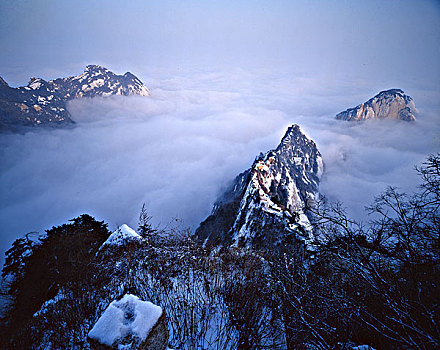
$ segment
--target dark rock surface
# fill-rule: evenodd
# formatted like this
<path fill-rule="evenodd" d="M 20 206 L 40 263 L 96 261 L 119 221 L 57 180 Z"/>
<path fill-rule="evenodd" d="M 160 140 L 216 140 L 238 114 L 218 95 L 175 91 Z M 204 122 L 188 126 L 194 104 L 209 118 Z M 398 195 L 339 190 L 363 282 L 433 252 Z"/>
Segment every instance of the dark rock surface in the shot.
<path fill-rule="evenodd" d="M 12 89 L 0 76 L 0 132 L 24 132 L 26 128 L 41 127 L 59 127 L 71 125 L 74 123 L 67 108 L 67 101 L 78 98 L 115 95 L 132 95 L 149 96 L 149 91 L 139 79 L 132 74 L 128 72 L 123 75 L 117 75 L 103 67 L 95 65 L 89 65 L 81 75 L 48 81 L 38 78 L 31 78 L 27 86 Z"/>

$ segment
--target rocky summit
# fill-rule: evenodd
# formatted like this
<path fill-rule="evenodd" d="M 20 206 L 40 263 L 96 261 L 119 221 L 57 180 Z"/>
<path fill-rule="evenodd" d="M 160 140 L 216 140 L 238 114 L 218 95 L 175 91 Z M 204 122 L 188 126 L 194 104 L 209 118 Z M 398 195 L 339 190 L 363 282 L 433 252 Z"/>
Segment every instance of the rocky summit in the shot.
<path fill-rule="evenodd" d="M 105 96 L 114 95 L 122 95 L 126 96 L 131 95 L 150 96 L 149 91 L 139 79 L 131 73 L 128 72 L 123 75 L 118 75 L 101 66 L 95 65 L 87 65 L 83 74 L 77 76 L 65 78 L 61 78 L 51 81 L 56 91 L 70 99 L 85 97 Z"/>
<path fill-rule="evenodd" d="M 315 143 L 302 133 L 298 125 L 293 125 L 288 129 L 277 148 L 259 156 L 255 160 L 251 168 L 237 176 L 224 193 L 215 204 L 211 214 L 199 227 L 195 233 L 197 239 L 211 245 L 226 245 L 249 246 L 260 248 L 286 247 L 299 240 L 306 243 L 311 241 L 312 234 L 308 216 L 304 212 L 304 208 L 314 202 L 319 195 L 318 189 L 319 181 L 323 171 L 323 161 Z"/>
<path fill-rule="evenodd" d="M 399 89 L 392 89 L 381 92 L 366 102 L 353 108 L 350 108 L 336 115 L 336 119 L 351 121 L 360 121 L 370 119 L 382 119 L 389 118 L 407 121 L 414 121 L 415 119 L 416 110 L 414 102 L 412 98 Z"/>
<path fill-rule="evenodd" d="M 12 89 L 0 76 L 0 132 L 21 132 L 27 127 L 57 127 L 69 125 L 74 123 L 67 108 L 67 101 L 79 98 L 115 95 L 130 95 L 149 96 L 149 90 L 136 76 L 128 72 L 123 75 L 118 75 L 103 67 L 96 65 L 88 65 L 81 75 L 47 81 L 39 78 L 31 78 L 27 86 Z"/>

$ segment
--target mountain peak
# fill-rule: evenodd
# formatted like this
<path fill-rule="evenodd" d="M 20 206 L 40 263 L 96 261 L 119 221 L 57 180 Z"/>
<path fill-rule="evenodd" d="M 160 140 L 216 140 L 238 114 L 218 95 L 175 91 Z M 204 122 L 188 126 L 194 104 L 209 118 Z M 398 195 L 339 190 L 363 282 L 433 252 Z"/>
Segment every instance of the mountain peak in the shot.
<path fill-rule="evenodd" d="M 87 97 L 118 95 L 122 95 L 126 96 L 130 95 L 149 96 L 150 94 L 148 88 L 133 74 L 128 72 L 123 75 L 118 75 L 104 67 L 99 65 L 87 65 L 84 72 L 77 76 L 66 78 L 56 79 L 53 82 L 57 90 L 62 92 L 68 99 Z"/>
<path fill-rule="evenodd" d="M 380 94 L 376 95 L 377 96 L 387 94 L 397 94 L 404 95 L 404 91 L 400 89 L 396 88 L 391 89 L 385 90 L 384 90 L 378 93 Z"/>
<path fill-rule="evenodd" d="M 47 82 L 43 79 L 39 78 L 31 77 L 28 83 L 27 87 L 33 90 L 37 90 L 38 89 L 42 86 L 47 84 Z"/>
<path fill-rule="evenodd" d="M 320 177 L 323 171 L 323 164 L 321 156 L 314 142 L 302 133 L 298 125 L 292 125 L 287 130 L 278 147 L 256 158 L 251 168 L 236 177 L 231 185 L 215 204 L 212 214 L 200 225 L 195 234 L 197 238 L 215 245 L 224 244 L 248 245 L 260 248 L 276 247 L 283 249 L 294 236 L 296 240 L 310 241 L 311 235 L 309 219 L 304 212 L 304 208 L 319 197 L 318 189 Z"/>
<path fill-rule="evenodd" d="M 99 65 L 95 65 L 91 64 L 86 66 L 84 72 L 109 72 L 109 70 L 108 69 L 104 67 Z"/>
<path fill-rule="evenodd" d="M 130 72 L 126 72 L 124 75 L 124 77 L 131 78 L 136 78 L 136 76 Z"/>
<path fill-rule="evenodd" d="M 290 145 L 293 141 L 294 143 L 295 138 L 305 136 L 301 131 L 301 130 L 299 126 L 300 125 L 294 124 L 289 127 L 288 128 L 285 133 L 281 140 L 281 141 L 276 150 L 278 151 L 287 145 Z"/>
<path fill-rule="evenodd" d="M 351 121 L 359 121 L 369 119 L 397 119 L 407 121 L 412 121 L 416 120 L 415 113 L 416 115 L 416 108 L 413 100 L 410 96 L 405 94 L 403 90 L 395 88 L 393 89 L 385 90 L 380 92 L 375 96 L 367 101 L 353 108 L 350 108 L 336 115 L 335 119 Z"/>
<path fill-rule="evenodd" d="M 0 132 L 5 131 L 21 132 L 24 127 L 45 126 L 62 126 L 75 123 L 71 120 L 67 107 L 67 102 L 76 98 L 118 95 L 129 96 L 127 95 L 149 96 L 149 90 L 136 76 L 128 72 L 123 75 L 117 75 L 106 68 L 98 65 L 87 65 L 83 73 L 79 75 L 47 81 L 40 78 L 32 77 L 27 86 L 12 88 L 0 77 L 1 96 L 0 103 Z"/>
<path fill-rule="evenodd" d="M 8 83 L 0 76 L 0 87 L 2 85 L 8 87 L 9 87 Z"/>
<path fill-rule="evenodd" d="M 286 140 L 284 139 L 291 139 L 293 135 L 294 136 L 299 133 L 301 134 L 301 130 L 298 124 L 294 124 L 290 126 L 289 126 L 284 135 L 281 141 L 282 142 Z"/>

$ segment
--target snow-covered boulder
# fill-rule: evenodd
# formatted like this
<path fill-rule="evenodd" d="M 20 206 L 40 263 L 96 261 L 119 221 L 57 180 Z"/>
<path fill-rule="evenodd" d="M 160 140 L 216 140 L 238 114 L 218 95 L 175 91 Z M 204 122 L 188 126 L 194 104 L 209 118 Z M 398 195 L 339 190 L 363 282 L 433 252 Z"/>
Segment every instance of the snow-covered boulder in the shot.
<path fill-rule="evenodd" d="M 123 224 L 109 236 L 107 240 L 103 243 L 102 247 L 111 246 L 120 246 L 133 241 L 142 241 L 142 237 L 126 224 Z"/>
<path fill-rule="evenodd" d="M 95 324 L 88 334 L 89 340 L 93 348 L 98 349 L 112 348 L 113 349 L 139 349 L 146 350 L 153 349 L 162 350 L 167 348 L 169 335 L 165 318 L 165 314 L 162 309 L 158 306 L 146 301 L 141 301 L 137 296 L 130 294 L 126 294 L 122 299 L 113 301 L 107 308 Z"/>

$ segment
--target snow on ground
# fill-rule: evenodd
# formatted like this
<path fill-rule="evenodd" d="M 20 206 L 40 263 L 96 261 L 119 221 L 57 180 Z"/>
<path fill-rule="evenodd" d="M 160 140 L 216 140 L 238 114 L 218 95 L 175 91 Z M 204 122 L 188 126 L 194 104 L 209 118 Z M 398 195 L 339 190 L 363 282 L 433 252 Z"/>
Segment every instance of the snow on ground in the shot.
<path fill-rule="evenodd" d="M 129 348 L 134 345 L 142 343 L 148 336 L 151 330 L 158 321 L 162 314 L 162 309 L 150 302 L 142 301 L 137 297 L 131 294 L 126 294 L 123 298 L 118 301 L 114 301 L 109 305 L 88 334 L 89 337 L 96 340 L 102 344 L 110 346 L 124 339 L 124 344 L 120 344 L 118 348 L 122 349 Z M 125 344 L 128 340 L 129 344 Z"/>
<path fill-rule="evenodd" d="M 34 90 L 38 89 L 40 88 L 42 84 L 40 79 L 38 79 L 34 80 L 30 85 L 29 83 L 29 88 L 33 89 Z"/>
<path fill-rule="evenodd" d="M 117 246 L 122 245 L 125 243 L 129 241 L 136 240 L 142 240 L 142 237 L 138 234 L 131 228 L 127 225 L 123 223 L 118 229 L 113 232 L 103 244 L 103 246 L 111 245 L 115 245 Z"/>

